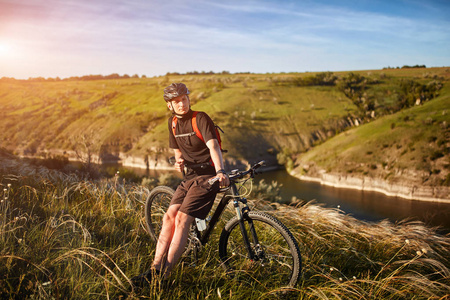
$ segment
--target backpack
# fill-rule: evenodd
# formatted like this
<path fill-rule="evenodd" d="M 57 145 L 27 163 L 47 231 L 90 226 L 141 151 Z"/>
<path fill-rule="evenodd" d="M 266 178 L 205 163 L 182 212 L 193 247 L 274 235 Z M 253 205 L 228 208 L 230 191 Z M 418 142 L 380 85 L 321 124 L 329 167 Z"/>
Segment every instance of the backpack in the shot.
<path fill-rule="evenodd" d="M 186 136 L 190 136 L 194 134 L 202 141 L 205 143 L 205 142 L 201 133 L 197 125 L 196 114 L 197 116 L 198 111 L 193 111 L 193 115 L 191 120 L 192 122 L 192 127 L 194 131 L 194 133 L 192 133 L 176 135 L 175 130 L 176 132 L 176 127 L 178 118 L 175 115 L 172 120 L 172 127 L 173 135 L 176 137 Z M 228 151 L 223 149 L 222 148 L 222 143 L 221 139 L 220 132 L 224 133 L 223 131 L 218 125 L 214 124 L 215 131 L 220 148 L 220 150 L 224 153 Z"/>

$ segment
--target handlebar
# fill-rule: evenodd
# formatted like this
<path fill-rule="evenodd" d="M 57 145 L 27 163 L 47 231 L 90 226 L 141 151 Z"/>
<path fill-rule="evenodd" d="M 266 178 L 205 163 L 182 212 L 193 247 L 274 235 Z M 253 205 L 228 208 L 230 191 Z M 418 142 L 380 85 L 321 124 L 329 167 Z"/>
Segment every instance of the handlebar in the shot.
<path fill-rule="evenodd" d="M 262 166 L 266 165 L 264 160 L 261 161 L 255 164 L 246 171 L 232 171 L 232 173 L 231 174 L 227 174 L 230 180 L 230 182 L 235 180 L 240 179 L 244 177 L 249 174 L 253 178 L 256 173 L 256 170 Z M 219 178 L 217 177 L 215 177 L 211 179 L 207 182 L 211 185 L 215 183 Z"/>
<path fill-rule="evenodd" d="M 247 175 L 250 174 L 251 178 L 252 176 L 253 178 L 256 173 L 256 170 L 262 166 L 265 165 L 265 161 L 261 161 L 255 164 L 246 171 L 241 171 L 233 174 L 233 173 L 229 175 L 230 180 L 234 180 L 242 178 Z"/>

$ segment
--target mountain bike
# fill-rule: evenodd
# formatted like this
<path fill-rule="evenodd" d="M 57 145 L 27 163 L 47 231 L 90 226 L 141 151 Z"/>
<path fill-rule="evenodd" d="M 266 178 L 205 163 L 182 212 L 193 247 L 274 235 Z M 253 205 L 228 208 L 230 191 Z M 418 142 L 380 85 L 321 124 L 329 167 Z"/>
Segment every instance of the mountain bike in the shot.
<path fill-rule="evenodd" d="M 191 226 L 188 242 L 184 255 L 189 254 L 197 260 L 201 248 L 207 243 L 212 232 L 228 204 L 232 201 L 236 215 L 228 221 L 222 230 L 219 240 L 219 255 L 223 266 L 228 274 L 242 274 L 260 282 L 265 282 L 266 286 L 271 284 L 292 287 L 297 283 L 301 272 L 301 256 L 297 242 L 287 227 L 280 221 L 267 213 L 258 211 L 251 211 L 247 203 L 247 199 L 240 194 L 238 184 L 248 180 L 254 177 L 257 169 L 263 165 L 265 161 L 261 161 L 245 171 L 234 170 L 229 173 L 230 183 L 228 187 L 220 189 L 218 195 L 223 194 L 221 199 L 216 208 L 212 210 L 210 216 L 205 220 L 196 219 Z M 161 229 L 163 216 L 167 209 L 174 193 L 173 189 L 167 186 L 157 186 L 150 192 L 145 204 L 145 223 L 147 231 L 153 241 L 157 241 Z M 212 178 L 211 184 L 219 178 Z"/>

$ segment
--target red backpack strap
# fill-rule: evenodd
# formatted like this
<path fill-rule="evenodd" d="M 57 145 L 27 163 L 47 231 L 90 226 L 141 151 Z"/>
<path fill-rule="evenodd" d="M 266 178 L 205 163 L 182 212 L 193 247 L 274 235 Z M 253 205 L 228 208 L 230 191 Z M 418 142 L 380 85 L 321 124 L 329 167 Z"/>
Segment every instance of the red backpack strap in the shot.
<path fill-rule="evenodd" d="M 194 131 L 195 132 L 197 137 L 200 138 L 205 144 L 205 142 L 201 133 L 198 128 L 196 118 L 196 116 L 198 112 L 196 111 L 193 112 L 192 121 L 192 127 Z"/>
<path fill-rule="evenodd" d="M 198 128 L 197 123 L 196 116 L 198 112 L 196 111 L 193 112 L 192 121 L 192 127 L 196 135 L 204 144 L 205 142 L 201 133 L 199 129 Z M 211 164 L 214 168 L 214 163 L 211 157 L 210 162 Z"/>
<path fill-rule="evenodd" d="M 176 127 L 178 118 L 175 116 L 174 116 L 172 120 L 172 131 L 175 138 L 176 135 Z"/>

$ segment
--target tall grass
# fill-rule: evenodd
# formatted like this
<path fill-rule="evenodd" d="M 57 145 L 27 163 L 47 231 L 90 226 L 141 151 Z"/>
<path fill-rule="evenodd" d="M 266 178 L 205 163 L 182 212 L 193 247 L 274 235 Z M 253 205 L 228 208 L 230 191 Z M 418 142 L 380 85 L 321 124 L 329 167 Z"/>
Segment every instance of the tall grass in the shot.
<path fill-rule="evenodd" d="M 387 222 L 367 223 L 357 220 L 336 209 L 329 209 L 310 203 L 295 207 L 272 203 L 262 200 L 250 200 L 251 207 L 274 215 L 290 228 L 300 245 L 303 259 L 303 275 L 297 287 L 288 291 L 281 289 L 271 290 L 247 277 L 228 278 L 220 267 L 217 249 L 220 230 L 216 230 L 195 266 L 185 260 L 176 268 L 167 281 L 156 280 L 140 292 L 132 291 L 129 278 L 146 270 L 151 264 L 154 248 L 144 230 L 142 214 L 142 202 L 149 193 L 147 188 L 134 184 L 126 184 L 119 178 L 91 182 L 41 168 L 37 169 L 10 158 L 0 156 L 0 214 L 0 297 L 8 299 L 57 299 L 61 298 L 74 299 L 146 298 L 153 299 L 358 299 L 444 299 L 450 292 L 450 236 L 436 235 L 435 230 L 416 222 L 391 223 Z"/>

